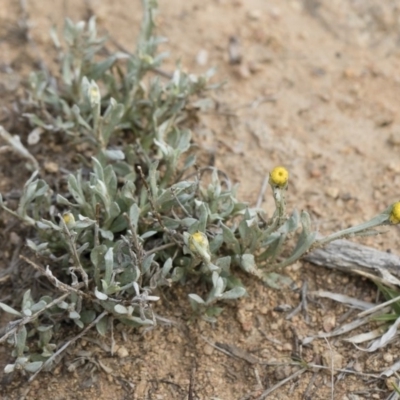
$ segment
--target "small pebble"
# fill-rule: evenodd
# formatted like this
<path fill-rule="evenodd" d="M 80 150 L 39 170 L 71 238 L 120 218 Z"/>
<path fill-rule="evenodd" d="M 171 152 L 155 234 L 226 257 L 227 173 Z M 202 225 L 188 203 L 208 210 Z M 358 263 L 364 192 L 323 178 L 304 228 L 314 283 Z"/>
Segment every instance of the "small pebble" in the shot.
<path fill-rule="evenodd" d="M 339 189 L 336 187 L 328 187 L 325 191 L 326 195 L 334 199 L 338 198 L 339 194 Z"/>
<path fill-rule="evenodd" d="M 247 13 L 247 17 L 251 20 L 255 21 L 260 19 L 262 15 L 261 11 L 259 10 L 251 10 Z"/>
<path fill-rule="evenodd" d="M 279 325 L 277 323 L 273 323 L 270 325 L 270 329 L 275 331 L 279 329 Z"/>
<path fill-rule="evenodd" d="M 385 381 L 386 386 L 389 390 L 393 390 L 398 384 L 397 379 L 395 376 L 390 376 L 392 377 L 388 377 Z"/>
<path fill-rule="evenodd" d="M 21 240 L 20 236 L 14 232 L 11 232 L 9 238 L 11 244 L 16 245 L 20 244 Z"/>
<path fill-rule="evenodd" d="M 392 133 L 389 137 L 388 139 L 388 143 L 393 146 L 400 146 L 400 136 L 397 131 L 396 134 Z"/>
<path fill-rule="evenodd" d="M 324 331 L 327 332 L 331 332 L 334 328 L 336 324 L 336 319 L 335 315 L 327 315 L 323 317 L 323 323 L 322 321 Z"/>
<path fill-rule="evenodd" d="M 278 366 L 275 370 L 275 379 L 279 381 L 283 381 L 282 380 L 287 378 L 288 377 L 292 374 L 292 370 L 291 366 L 287 365 L 285 366 Z"/>
<path fill-rule="evenodd" d="M 120 347 L 119 347 L 116 353 L 119 358 L 126 358 L 129 354 L 128 349 L 127 351 L 126 347 L 122 346 Z"/>
<path fill-rule="evenodd" d="M 44 131 L 43 128 L 39 127 L 38 127 L 34 129 L 29 133 L 27 140 L 28 145 L 32 145 L 37 144 L 40 140 L 41 135 L 43 132 Z"/>
<path fill-rule="evenodd" d="M 214 350 L 214 349 L 211 345 L 207 344 L 206 344 L 203 349 L 205 355 L 209 356 L 213 354 Z"/>
<path fill-rule="evenodd" d="M 208 54 L 207 50 L 203 49 L 202 49 L 197 53 L 196 60 L 197 64 L 201 66 L 205 66 L 208 62 Z"/>
<path fill-rule="evenodd" d="M 57 163 L 53 162 L 45 162 L 44 164 L 44 168 L 46 172 L 51 173 L 57 173 L 59 170 L 59 165 Z"/>
<path fill-rule="evenodd" d="M 393 363 L 393 354 L 389 353 L 385 353 L 383 356 L 384 361 L 390 364 Z"/>
<path fill-rule="evenodd" d="M 285 343 L 283 346 L 283 350 L 288 351 L 292 351 L 292 345 L 289 343 Z"/>
<path fill-rule="evenodd" d="M 398 173 L 400 172 L 400 164 L 399 162 L 391 161 L 386 167 L 389 172 L 393 172 Z"/>
<path fill-rule="evenodd" d="M 314 168 L 309 171 L 309 173 L 311 178 L 320 178 L 322 174 L 320 170 L 321 169 L 315 168 Z"/>
<path fill-rule="evenodd" d="M 359 372 L 363 371 L 363 367 L 361 363 L 357 361 L 356 361 L 353 366 L 353 369 L 357 372 Z"/>
<path fill-rule="evenodd" d="M 234 67 L 233 66 L 233 70 L 236 76 L 237 77 L 241 79 L 246 79 L 250 78 L 251 74 L 250 69 L 249 71 L 248 65 L 244 64 L 241 64 Z"/>
<path fill-rule="evenodd" d="M 329 368 L 323 371 L 330 376 L 331 374 L 335 375 L 339 372 L 336 370 L 343 368 L 344 359 L 343 356 L 334 350 L 327 350 L 322 353 L 322 356 L 323 364 Z"/>

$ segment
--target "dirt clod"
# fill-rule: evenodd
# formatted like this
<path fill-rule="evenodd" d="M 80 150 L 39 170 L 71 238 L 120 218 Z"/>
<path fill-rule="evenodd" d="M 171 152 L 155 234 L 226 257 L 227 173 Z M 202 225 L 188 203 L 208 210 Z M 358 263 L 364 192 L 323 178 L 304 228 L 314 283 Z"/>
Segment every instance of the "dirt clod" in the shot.
<path fill-rule="evenodd" d="M 121 346 L 117 349 L 116 353 L 119 358 L 125 358 L 129 356 L 129 352 L 127 348 L 123 346 Z"/>
<path fill-rule="evenodd" d="M 344 365 L 344 360 L 343 356 L 336 351 L 334 350 L 327 350 L 322 353 L 322 358 L 323 364 L 329 368 L 323 371 L 328 375 L 332 375 L 331 374 L 335 375 L 338 373 L 337 369 L 342 369 Z"/>

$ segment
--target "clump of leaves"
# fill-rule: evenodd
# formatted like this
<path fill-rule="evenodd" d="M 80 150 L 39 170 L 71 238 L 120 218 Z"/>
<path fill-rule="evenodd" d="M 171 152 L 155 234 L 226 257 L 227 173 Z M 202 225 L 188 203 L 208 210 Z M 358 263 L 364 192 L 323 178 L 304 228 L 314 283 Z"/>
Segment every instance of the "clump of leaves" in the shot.
<path fill-rule="evenodd" d="M 62 321 L 71 321 L 81 330 L 80 337 L 94 326 L 101 335 L 106 335 L 116 320 L 129 326 L 152 326 L 158 321 L 152 310 L 159 289 L 179 283 L 204 281 L 208 292 L 192 293 L 188 297 L 194 312 L 213 322 L 222 310 L 216 301 L 237 299 L 247 293 L 234 271 L 238 267 L 272 285 L 278 277 L 277 272 L 299 259 L 309 249 L 340 237 L 358 234 L 390 221 L 392 206 L 368 223 L 318 240 L 311 228 L 309 215 L 305 212 L 286 215 L 285 199 L 288 177 L 287 171 L 281 167 L 271 172 L 270 182 L 276 205 L 276 211 L 268 218 L 262 210 L 252 208 L 237 199 L 235 190 L 226 174 L 212 167 L 196 168 L 189 124 L 193 111 L 204 106 L 211 72 L 199 78 L 176 70 L 166 83 L 157 77 L 148 77 L 160 64 L 165 55 L 156 53 L 157 45 L 163 40 L 153 36 L 155 2 L 144 1 L 145 11 L 140 38 L 135 54 L 115 53 L 104 59 L 100 55 L 106 39 L 97 37 L 95 20 L 74 24 L 67 19 L 64 32 L 64 48 L 54 31 L 52 35 L 60 54 L 60 75 L 58 79 L 42 72 L 31 74 L 26 116 L 36 132 L 65 136 L 89 142 L 94 150 L 89 176 L 81 170 L 67 176 L 68 192 L 55 193 L 36 171 L 25 185 L 17 209 L 12 211 L 0 197 L 1 207 L 35 229 L 36 235 L 26 242 L 29 247 L 46 266 L 24 258 L 27 263 L 49 279 L 55 292 L 34 300 L 29 289 L 24 295 L 20 311 L 0 302 L 0 309 L 19 317 L 0 340 L 13 346 L 14 363 L 6 366 L 6 373 L 17 369 L 36 373 L 44 368 L 50 369 L 55 359 L 72 341 L 54 343 L 53 338 Z M 290 251 L 285 244 L 293 237 L 297 240 Z M 206 185 L 204 175 L 210 176 Z"/>

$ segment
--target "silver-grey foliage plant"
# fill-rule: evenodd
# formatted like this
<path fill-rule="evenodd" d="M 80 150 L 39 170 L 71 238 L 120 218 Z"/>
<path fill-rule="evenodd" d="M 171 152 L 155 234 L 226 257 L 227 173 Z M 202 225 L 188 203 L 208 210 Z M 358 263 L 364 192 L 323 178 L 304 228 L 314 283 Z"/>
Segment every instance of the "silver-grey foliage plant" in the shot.
<path fill-rule="evenodd" d="M 67 192 L 55 193 L 36 171 L 25 185 L 17 209 L 12 211 L 0 197 L 1 207 L 35 229 L 36 235 L 26 241 L 29 247 L 45 265 L 24 259 L 54 285 L 54 292 L 34 300 L 29 289 L 23 297 L 20 311 L 0 302 L 0 308 L 19 318 L 12 322 L 0 342 L 7 341 L 13 348 L 14 363 L 7 365 L 5 371 L 23 370 L 32 373 L 51 368 L 56 358 L 71 342 L 55 343 L 54 336 L 62 321 L 71 320 L 83 334 L 93 327 L 103 336 L 111 329 L 115 320 L 134 327 L 155 325 L 157 318 L 151 310 L 159 289 L 178 283 L 204 281 L 201 293 L 190 293 L 189 300 L 194 311 L 212 322 L 221 311 L 215 301 L 237 299 L 247 293 L 234 271 L 235 266 L 272 284 L 279 270 L 295 261 L 317 242 L 307 212 L 284 215 L 284 192 L 287 186 L 271 183 L 277 207 L 275 212 L 268 220 L 261 210 L 249 208 L 237 199 L 228 177 L 213 167 L 197 168 L 189 123 L 195 110 L 200 110 L 206 104 L 205 93 L 213 87 L 208 84 L 212 71 L 200 77 L 184 73 L 178 68 L 167 82 L 153 74 L 166 54 L 156 54 L 157 45 L 163 40 L 153 36 L 155 2 L 144 1 L 143 25 L 135 54 L 119 52 L 103 58 L 106 40 L 97 36 L 95 19 L 75 24 L 66 19 L 62 45 L 54 30 L 52 36 L 60 55 L 60 77 L 56 78 L 43 72 L 31 73 L 29 97 L 25 100 L 26 116 L 36 132 L 66 136 L 76 140 L 88 142 L 94 154 L 89 175 L 82 169 L 68 176 Z M 297 236 L 297 245 L 282 258 L 283 244 L 292 236 Z M 369 225 L 364 230 L 387 222 L 391 211 L 391 207 Z M 205 173 L 210 178 L 207 186 L 203 184 Z M 343 235 L 358 233 L 356 229 Z"/>

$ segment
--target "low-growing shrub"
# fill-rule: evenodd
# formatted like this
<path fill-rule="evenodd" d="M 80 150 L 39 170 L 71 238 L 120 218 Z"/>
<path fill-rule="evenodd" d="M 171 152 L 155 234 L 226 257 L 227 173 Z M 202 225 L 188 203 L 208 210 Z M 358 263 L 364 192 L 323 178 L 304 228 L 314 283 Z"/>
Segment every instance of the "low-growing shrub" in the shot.
<path fill-rule="evenodd" d="M 158 291 L 184 282 L 205 282 L 208 294 L 191 293 L 188 297 L 194 313 L 212 322 L 223 311 L 217 301 L 238 299 L 247 292 L 235 271 L 241 269 L 269 284 L 274 282 L 280 271 L 297 260 L 307 251 L 335 239 L 367 232 L 379 225 L 399 222 L 399 202 L 369 222 L 320 239 L 312 229 L 307 211 L 287 213 L 284 205 L 289 176 L 285 167 L 276 167 L 269 176 L 276 207 L 272 215 L 239 201 L 228 176 L 214 167 L 196 165 L 196 150 L 189 127 L 195 122 L 195 117 L 207 104 L 207 92 L 216 87 L 209 84 L 212 71 L 200 77 L 185 73 L 178 68 L 167 82 L 154 74 L 165 55 L 155 52 L 162 39 L 153 36 L 155 4 L 145 0 L 143 24 L 135 54 L 117 52 L 105 58 L 101 56 L 106 40 L 97 37 L 95 20 L 75 24 L 66 20 L 62 44 L 54 31 L 52 36 L 59 52 L 60 75 L 50 76 L 42 72 L 32 73 L 29 79 L 29 96 L 24 100 L 25 114 L 33 129 L 30 136 L 59 135 L 69 138 L 71 144 L 85 140 L 93 151 L 90 174 L 83 168 L 67 176 L 67 189 L 61 192 L 49 186 L 36 170 L 25 185 L 17 209 L 13 211 L 0 196 L 0 207 L 35 229 L 35 235 L 26 241 L 38 261 L 23 257 L 26 263 L 37 270 L 53 284 L 54 291 L 33 299 L 30 289 L 24 294 L 20 311 L 2 302 L 0 308 L 17 317 L 0 341 L 13 346 L 14 363 L 6 366 L 6 373 L 18 369 L 33 373 L 52 366 L 55 359 L 71 342 L 55 342 L 54 335 L 64 321 L 72 321 L 80 331 L 76 338 L 83 336 L 92 327 L 105 336 L 115 320 L 134 327 L 156 325 L 157 319 L 152 310 Z M 23 155 L 29 154 L 20 142 L 15 140 L 3 130 L 3 137 Z"/>

